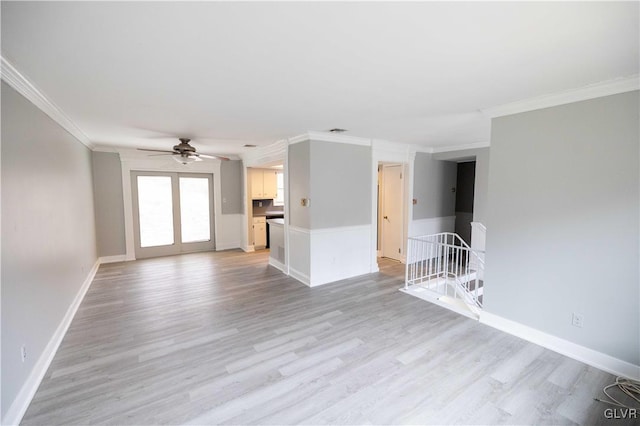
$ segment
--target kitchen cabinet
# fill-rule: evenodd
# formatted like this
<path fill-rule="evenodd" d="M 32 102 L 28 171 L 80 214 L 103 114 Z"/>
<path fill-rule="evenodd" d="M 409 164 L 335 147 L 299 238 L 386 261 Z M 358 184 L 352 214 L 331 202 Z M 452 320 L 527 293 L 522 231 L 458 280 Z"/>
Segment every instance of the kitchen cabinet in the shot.
<path fill-rule="evenodd" d="M 266 217 L 253 217 L 254 243 L 255 248 L 261 247 L 265 247 L 267 238 L 266 233 Z"/>
<path fill-rule="evenodd" d="M 251 199 L 275 199 L 277 196 L 277 171 L 265 169 L 250 169 L 251 195 Z"/>
<path fill-rule="evenodd" d="M 271 199 L 275 199 L 277 196 L 277 171 L 273 170 L 264 170 L 263 176 L 264 192 L 266 198 Z"/>

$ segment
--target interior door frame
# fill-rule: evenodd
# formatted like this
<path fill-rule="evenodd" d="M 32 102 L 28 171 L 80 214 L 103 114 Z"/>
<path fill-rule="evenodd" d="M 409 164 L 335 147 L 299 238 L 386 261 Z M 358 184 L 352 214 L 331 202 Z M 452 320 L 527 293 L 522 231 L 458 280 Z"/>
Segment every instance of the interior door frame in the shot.
<path fill-rule="evenodd" d="M 375 194 L 377 190 L 378 180 L 378 169 L 381 164 L 399 164 L 403 166 L 404 173 L 403 176 L 403 232 L 402 263 L 406 262 L 407 235 L 411 235 L 412 226 L 413 204 L 418 201 L 413 199 L 413 191 L 414 165 L 416 153 L 415 148 L 400 147 L 396 144 L 390 142 L 379 140 L 372 140 L 371 171 L 371 193 Z M 371 236 L 369 256 L 370 256 L 370 272 L 374 273 L 379 271 L 377 246 L 378 242 L 378 198 L 372 195 L 371 200 Z"/>
<path fill-rule="evenodd" d="M 403 248 L 404 230 L 404 190 L 405 168 L 403 164 L 399 163 L 381 163 L 380 190 L 380 196 L 381 196 L 379 213 L 378 214 L 378 221 L 380 232 L 380 250 L 381 256 L 400 261 L 402 261 L 404 252 Z M 386 176 L 388 176 L 385 170 L 391 167 L 399 167 L 400 171 L 400 181 L 398 186 L 400 190 L 399 196 L 400 200 L 399 205 L 399 222 L 395 230 L 400 241 L 399 253 L 394 253 L 395 257 L 385 256 L 385 230 L 390 225 L 384 221 L 387 205 L 387 201 L 385 198 Z"/>
<path fill-rule="evenodd" d="M 193 173 L 150 171 L 133 170 L 130 172 L 131 180 L 131 186 L 133 217 L 133 227 L 134 247 L 136 259 L 174 255 L 194 252 L 215 250 L 215 219 L 214 200 L 213 177 L 212 173 Z M 138 176 L 162 176 L 171 178 L 174 243 L 170 245 L 147 247 L 141 247 L 140 238 L 140 223 L 138 199 Z M 182 177 L 191 177 L 204 178 L 208 179 L 209 193 L 209 205 L 210 237 L 209 241 L 188 243 L 182 243 L 181 224 L 180 197 L 179 179 Z"/>

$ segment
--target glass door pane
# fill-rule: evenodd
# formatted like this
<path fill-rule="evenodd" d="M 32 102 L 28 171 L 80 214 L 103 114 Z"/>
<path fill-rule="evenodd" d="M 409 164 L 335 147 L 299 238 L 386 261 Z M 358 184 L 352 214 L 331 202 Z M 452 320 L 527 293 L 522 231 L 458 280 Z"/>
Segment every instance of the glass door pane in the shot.
<path fill-rule="evenodd" d="M 172 190 L 172 182 L 170 176 L 137 176 L 138 196 L 138 203 L 140 230 L 140 243 L 141 247 L 151 247 L 171 245 L 174 244 L 173 207 Z"/>
<path fill-rule="evenodd" d="M 181 177 L 179 179 L 180 205 L 181 229 L 181 243 L 203 242 L 211 240 L 210 225 L 210 199 L 209 178 Z"/>

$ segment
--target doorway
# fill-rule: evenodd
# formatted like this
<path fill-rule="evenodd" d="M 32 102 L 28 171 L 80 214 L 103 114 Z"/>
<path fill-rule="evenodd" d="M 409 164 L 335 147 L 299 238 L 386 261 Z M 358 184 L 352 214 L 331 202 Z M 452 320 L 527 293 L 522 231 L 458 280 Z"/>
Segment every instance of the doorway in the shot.
<path fill-rule="evenodd" d="M 469 245 L 471 245 L 471 222 L 473 221 L 475 180 L 476 161 L 462 161 L 457 163 L 456 193 L 455 204 L 455 232 Z"/>
<path fill-rule="evenodd" d="M 381 164 L 379 167 L 379 201 L 378 218 L 379 240 L 379 251 L 381 256 L 399 261 L 402 261 L 403 233 L 404 227 L 403 192 L 403 165 L 397 164 Z"/>
<path fill-rule="evenodd" d="M 215 247 L 213 231 L 213 212 L 212 175 L 195 173 L 143 172 L 135 171 L 131 173 L 134 222 L 134 238 L 136 259 L 179 254 L 198 251 L 213 250 Z"/>

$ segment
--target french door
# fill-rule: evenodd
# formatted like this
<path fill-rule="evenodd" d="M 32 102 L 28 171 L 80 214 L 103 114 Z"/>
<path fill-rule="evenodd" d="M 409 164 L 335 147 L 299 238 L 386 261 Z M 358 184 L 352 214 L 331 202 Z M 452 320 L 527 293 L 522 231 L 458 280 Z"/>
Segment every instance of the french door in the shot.
<path fill-rule="evenodd" d="M 136 259 L 170 255 L 191 252 L 215 249 L 214 236 L 212 182 L 212 175 L 207 174 L 131 171 L 134 223 L 134 238 Z"/>

